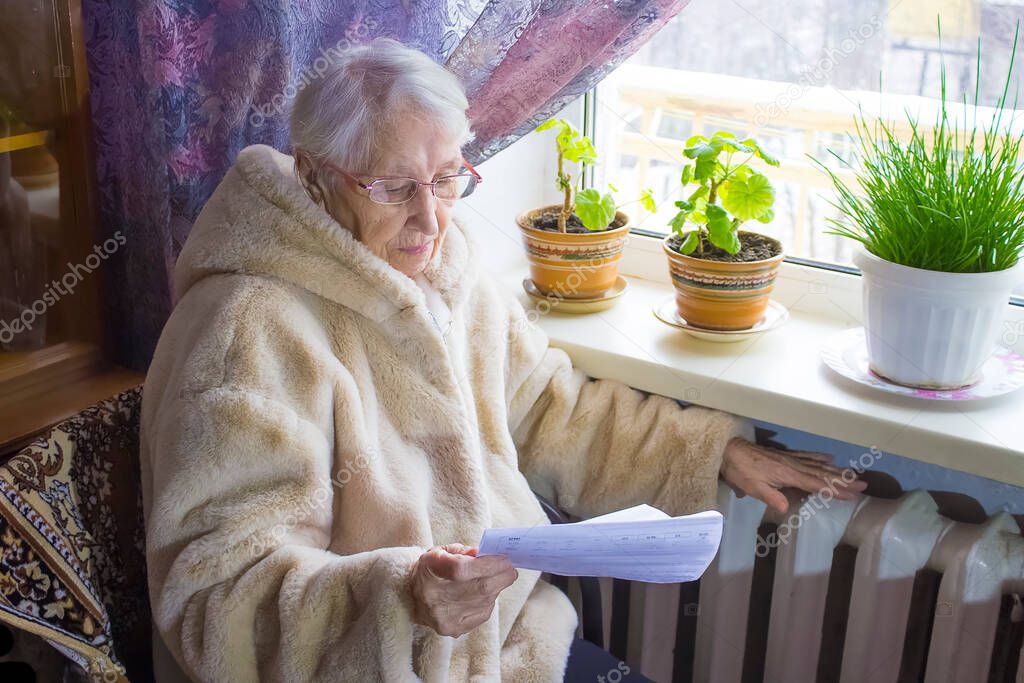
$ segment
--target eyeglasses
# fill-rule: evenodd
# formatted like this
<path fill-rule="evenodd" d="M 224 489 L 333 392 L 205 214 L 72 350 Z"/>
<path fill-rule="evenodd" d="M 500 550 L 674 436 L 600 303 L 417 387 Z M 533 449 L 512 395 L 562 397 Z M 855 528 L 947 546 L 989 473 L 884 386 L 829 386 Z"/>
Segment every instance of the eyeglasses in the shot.
<path fill-rule="evenodd" d="M 323 166 L 339 172 L 367 192 L 367 196 L 376 203 L 388 205 L 395 205 L 407 202 L 414 197 L 420 186 L 429 186 L 435 197 L 441 200 L 452 201 L 469 196 L 482 181 L 480 174 L 463 157 L 462 161 L 469 172 L 446 175 L 431 182 L 424 182 L 410 177 L 388 176 L 375 178 L 365 183 L 360 181 L 356 175 L 328 162 L 323 162 Z"/>

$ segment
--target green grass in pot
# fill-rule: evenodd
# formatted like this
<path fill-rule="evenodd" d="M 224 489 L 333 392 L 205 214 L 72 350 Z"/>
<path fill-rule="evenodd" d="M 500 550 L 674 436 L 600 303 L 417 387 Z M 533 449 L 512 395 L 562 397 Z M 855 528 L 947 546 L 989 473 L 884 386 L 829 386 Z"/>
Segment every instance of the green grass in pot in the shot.
<path fill-rule="evenodd" d="M 912 134 L 908 142 L 899 141 L 894 125 L 879 121 L 871 125 L 861 109 L 853 138 L 861 164 L 855 171 L 857 188 L 848 185 L 818 159 L 813 161 L 830 175 L 839 196 L 832 204 L 841 215 L 830 220 L 830 233 L 860 241 L 868 252 L 889 262 L 926 270 L 955 273 L 977 273 L 1003 270 L 1016 264 L 1024 248 L 1024 170 L 1020 158 L 1024 134 L 1010 132 L 1014 109 L 1005 109 L 1017 44 L 1016 34 L 1006 84 L 991 124 L 979 133 L 974 125 L 969 132 L 962 132 L 948 119 L 945 66 L 941 76 L 942 108 L 931 136 L 920 130 L 918 121 L 907 112 Z M 976 87 L 980 77 L 980 46 L 979 42 Z M 964 120 L 967 124 L 967 99 L 963 97 Z M 976 121 L 978 97 L 976 88 L 974 99 Z M 849 167 L 834 151 L 828 151 Z"/>

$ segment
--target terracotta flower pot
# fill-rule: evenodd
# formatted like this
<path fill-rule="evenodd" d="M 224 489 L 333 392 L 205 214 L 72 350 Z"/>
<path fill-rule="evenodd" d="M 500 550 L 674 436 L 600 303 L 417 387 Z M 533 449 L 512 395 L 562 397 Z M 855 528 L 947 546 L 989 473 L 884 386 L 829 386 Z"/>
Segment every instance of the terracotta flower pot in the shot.
<path fill-rule="evenodd" d="M 516 219 L 524 241 L 530 266 L 531 279 L 538 290 L 545 294 L 567 299 L 582 299 L 599 297 L 614 285 L 618 276 L 618 263 L 630 231 L 628 215 L 620 211 L 616 212 L 616 218 L 623 226 L 614 229 L 582 233 L 564 233 L 533 228 L 534 219 L 546 212 L 557 212 L 561 207 L 561 203 L 542 207 L 522 213 Z"/>
<path fill-rule="evenodd" d="M 671 280 L 675 289 L 677 310 L 682 318 L 695 326 L 718 330 L 738 330 L 751 328 L 763 318 L 780 264 L 784 257 L 781 243 L 767 236 L 740 230 L 738 235 L 757 234 L 777 245 L 779 253 L 771 258 L 745 262 L 731 262 L 702 259 L 681 254 L 669 245 L 670 235 L 663 240 L 663 248 L 668 257 Z"/>

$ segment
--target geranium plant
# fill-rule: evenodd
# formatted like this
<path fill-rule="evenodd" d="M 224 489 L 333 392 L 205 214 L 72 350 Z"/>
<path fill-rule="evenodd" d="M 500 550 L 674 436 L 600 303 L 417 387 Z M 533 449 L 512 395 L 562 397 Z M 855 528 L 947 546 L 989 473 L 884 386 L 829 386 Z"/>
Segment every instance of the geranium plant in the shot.
<path fill-rule="evenodd" d="M 563 192 L 563 202 L 558 217 L 558 231 L 564 233 L 570 216 L 575 213 L 585 228 L 590 231 L 606 230 L 615 218 L 616 212 L 623 206 L 632 202 L 617 204 L 613 194 L 618 189 L 609 183 L 609 192 L 602 192 L 594 188 L 578 189 L 585 165 L 597 163 L 597 154 L 590 139 L 563 117 L 546 121 L 535 129 L 540 132 L 553 128 L 557 130 L 556 140 L 558 169 L 556 180 L 557 187 Z M 652 214 L 656 209 L 651 190 L 646 188 L 638 200 Z M 566 162 L 580 164 L 575 181 L 565 167 Z"/>
<path fill-rule="evenodd" d="M 774 217 L 775 190 L 765 175 L 752 168 L 749 163 L 755 156 L 771 166 L 779 166 L 779 161 L 763 150 L 757 141 L 751 138 L 740 140 L 730 132 L 718 131 L 709 138 L 702 136 L 688 138 L 683 155 L 694 162 L 684 165 L 681 178 L 682 186 L 696 185 L 696 189 L 685 199 L 676 201 L 675 205 L 679 210 L 670 223 L 673 232 L 683 240 L 679 250 L 682 254 L 703 253 L 705 240 L 731 254 L 739 253 L 742 246 L 736 231 L 745 221 L 753 220 L 768 224 Z M 697 228 L 686 232 L 687 225 L 693 225 Z"/>

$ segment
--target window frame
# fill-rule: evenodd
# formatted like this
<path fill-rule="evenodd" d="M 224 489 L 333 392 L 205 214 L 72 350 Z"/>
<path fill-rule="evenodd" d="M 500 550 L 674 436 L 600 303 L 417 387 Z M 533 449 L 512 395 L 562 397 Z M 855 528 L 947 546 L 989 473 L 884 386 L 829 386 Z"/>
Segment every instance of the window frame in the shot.
<path fill-rule="evenodd" d="M 779 273 L 780 278 L 789 277 L 799 281 L 815 281 L 845 290 L 850 276 L 861 277 L 861 272 L 857 267 L 785 254 Z M 666 269 L 663 255 L 657 254 L 660 260 L 657 266 L 652 262 L 651 252 L 656 250 L 645 244 L 644 240 L 662 240 L 665 235 L 641 228 L 631 228 L 630 234 L 633 239 L 627 241 L 623 263 L 619 268 L 624 274 L 667 282 L 667 270 L 664 278 L 655 275 Z M 582 112 L 582 131 L 592 140 L 597 140 L 598 120 L 596 113 L 599 107 L 599 84 L 584 93 Z M 595 187 L 595 170 L 591 164 L 584 172 L 584 187 Z M 1009 304 L 1024 311 L 1024 295 L 1011 295 Z"/>

